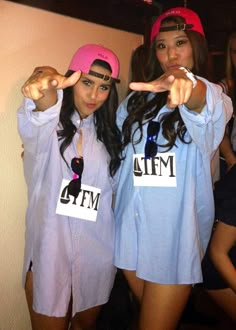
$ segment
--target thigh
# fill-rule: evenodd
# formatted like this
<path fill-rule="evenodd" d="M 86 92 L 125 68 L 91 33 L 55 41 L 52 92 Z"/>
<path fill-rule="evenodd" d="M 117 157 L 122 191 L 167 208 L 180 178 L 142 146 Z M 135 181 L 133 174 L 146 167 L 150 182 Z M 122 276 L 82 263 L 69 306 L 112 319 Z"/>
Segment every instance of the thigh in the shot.
<path fill-rule="evenodd" d="M 181 316 L 190 294 L 192 286 L 190 285 L 166 285 L 149 282 L 145 281 L 143 291 L 143 295 L 141 305 L 139 325 L 139 330 L 172 330 L 176 329 Z"/>
<path fill-rule="evenodd" d="M 31 322 L 32 328 L 34 330 L 67 330 L 69 325 L 70 315 L 70 307 L 67 314 L 65 317 L 51 317 L 37 313 L 33 310 L 33 271 L 28 271 L 26 277 L 25 290 L 26 298 L 30 315 Z"/>
<path fill-rule="evenodd" d="M 136 298 L 140 303 L 142 298 L 143 292 L 144 280 L 141 279 L 136 276 L 136 272 L 135 271 L 123 270 L 123 272 L 130 288 Z"/>
<path fill-rule="evenodd" d="M 96 306 L 94 307 L 89 309 L 81 312 L 76 313 L 72 320 L 71 330 L 95 330 L 96 328 L 96 322 L 97 318 L 102 306 Z"/>

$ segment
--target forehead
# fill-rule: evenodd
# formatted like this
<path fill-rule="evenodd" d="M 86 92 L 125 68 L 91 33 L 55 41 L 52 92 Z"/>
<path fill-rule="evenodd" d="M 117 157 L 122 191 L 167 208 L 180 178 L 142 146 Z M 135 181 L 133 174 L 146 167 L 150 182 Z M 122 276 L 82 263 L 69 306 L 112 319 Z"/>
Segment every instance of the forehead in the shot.
<path fill-rule="evenodd" d="M 175 30 L 177 31 L 167 31 L 159 32 L 159 33 L 156 37 L 156 41 L 163 41 L 174 40 L 178 40 L 180 38 L 187 37 L 187 34 L 183 31 Z M 163 26 L 172 26 L 173 24 L 168 23 L 164 23 Z"/>

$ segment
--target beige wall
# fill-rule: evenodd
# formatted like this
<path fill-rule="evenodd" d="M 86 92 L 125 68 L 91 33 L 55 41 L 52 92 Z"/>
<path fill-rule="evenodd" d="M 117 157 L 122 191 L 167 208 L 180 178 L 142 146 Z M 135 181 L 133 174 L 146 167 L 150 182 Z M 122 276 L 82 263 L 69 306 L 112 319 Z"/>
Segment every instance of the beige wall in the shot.
<path fill-rule="evenodd" d="M 121 85 L 119 89 L 120 98 L 123 98 L 126 92 L 130 57 L 132 50 L 142 42 L 142 36 L 98 25 L 6 1 L 0 1 L 0 41 L 1 45 L 0 58 L 1 75 L 0 80 L 0 162 L 1 166 L 0 171 L 0 330 L 25 330 L 30 329 L 29 319 L 23 290 L 21 286 L 21 277 L 24 241 L 24 218 L 26 206 L 26 189 L 20 155 L 21 151 L 21 142 L 17 132 L 16 111 L 22 99 L 20 88 L 23 83 L 31 73 L 34 67 L 40 65 L 53 65 L 61 72 L 65 72 L 72 55 L 79 46 L 88 42 L 104 44 L 114 50 L 120 58 L 121 66 Z"/>

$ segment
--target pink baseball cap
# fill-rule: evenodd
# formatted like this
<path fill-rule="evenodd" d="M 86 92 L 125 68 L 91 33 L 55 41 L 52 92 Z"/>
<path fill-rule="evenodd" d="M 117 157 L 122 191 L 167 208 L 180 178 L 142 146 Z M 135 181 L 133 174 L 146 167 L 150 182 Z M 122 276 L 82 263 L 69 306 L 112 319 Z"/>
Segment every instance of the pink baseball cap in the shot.
<path fill-rule="evenodd" d="M 103 79 L 107 81 L 112 77 L 114 80 L 119 81 L 118 77 L 119 73 L 119 61 L 117 57 L 114 52 L 107 48 L 101 45 L 93 44 L 86 44 L 78 49 L 72 58 L 71 63 L 70 61 L 69 69 L 75 71 L 81 70 L 83 73 L 90 74 L 94 75 Z M 101 75 L 95 72 L 90 70 L 91 66 L 96 59 L 102 60 L 106 62 L 110 65 L 112 71 L 111 76 Z"/>
<path fill-rule="evenodd" d="M 193 11 L 187 8 L 183 7 L 176 7 L 168 10 L 163 13 L 157 18 L 152 27 L 151 34 L 151 41 L 153 40 L 160 31 L 160 27 L 161 31 L 186 30 L 192 30 L 197 32 L 205 36 L 201 21 L 198 15 Z M 178 25 L 172 27 L 162 28 L 161 29 L 161 24 L 163 20 L 164 19 L 171 16 L 179 16 L 185 19 L 185 24 L 176 24 Z"/>

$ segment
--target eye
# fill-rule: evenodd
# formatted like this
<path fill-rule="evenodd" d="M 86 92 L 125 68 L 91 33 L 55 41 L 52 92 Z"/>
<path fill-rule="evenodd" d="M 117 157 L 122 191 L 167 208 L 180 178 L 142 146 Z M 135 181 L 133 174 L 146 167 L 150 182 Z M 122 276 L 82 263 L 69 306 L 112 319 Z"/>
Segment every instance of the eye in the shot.
<path fill-rule="evenodd" d="M 83 78 L 82 83 L 87 86 L 91 86 L 91 84 L 92 84 L 90 80 L 86 79 L 84 79 Z"/>
<path fill-rule="evenodd" d="M 102 91 L 106 91 L 110 90 L 111 86 L 109 85 L 102 85 L 99 87 Z"/>
<path fill-rule="evenodd" d="M 156 45 L 156 49 L 162 49 L 166 48 L 165 44 L 163 43 L 157 43 Z"/>
<path fill-rule="evenodd" d="M 177 46 L 181 46 L 186 44 L 187 42 L 188 44 L 188 40 L 186 39 L 181 39 L 177 41 L 176 44 Z"/>

